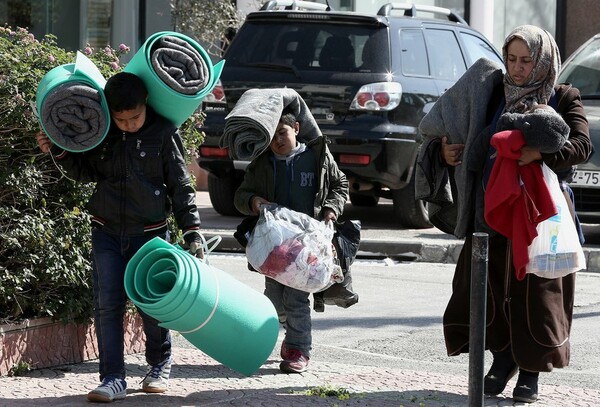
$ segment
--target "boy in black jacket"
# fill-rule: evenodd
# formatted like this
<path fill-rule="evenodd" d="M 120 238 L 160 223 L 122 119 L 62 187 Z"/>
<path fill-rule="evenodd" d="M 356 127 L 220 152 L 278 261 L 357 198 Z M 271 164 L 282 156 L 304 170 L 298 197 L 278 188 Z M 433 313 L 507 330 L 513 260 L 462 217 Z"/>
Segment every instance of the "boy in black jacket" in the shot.
<path fill-rule="evenodd" d="M 79 182 L 95 182 L 95 189 L 86 207 L 92 216 L 94 315 L 99 354 L 99 369 L 101 384 L 86 396 L 90 402 L 107 402 L 125 398 L 127 385 L 125 379 L 123 318 L 127 299 L 123 282 L 126 265 L 139 248 L 156 236 L 167 238 L 167 218 L 172 210 L 191 253 L 199 257 L 204 257 L 199 231 L 200 221 L 195 200 L 195 189 L 192 185 L 185 161 L 182 142 L 176 127 L 146 105 L 147 91 L 142 80 L 133 74 L 121 72 L 107 80 L 104 91 L 112 119 L 111 127 L 105 139 L 94 149 L 81 153 L 70 153 L 55 145 L 41 132 L 37 134 L 38 144 L 43 152 L 53 154 L 69 176 Z M 143 381 L 143 392 L 161 393 L 167 390 L 172 360 L 170 331 L 158 326 L 158 321 L 138 310 L 142 318 L 146 337 L 146 359 L 149 365 L 147 374 Z"/>

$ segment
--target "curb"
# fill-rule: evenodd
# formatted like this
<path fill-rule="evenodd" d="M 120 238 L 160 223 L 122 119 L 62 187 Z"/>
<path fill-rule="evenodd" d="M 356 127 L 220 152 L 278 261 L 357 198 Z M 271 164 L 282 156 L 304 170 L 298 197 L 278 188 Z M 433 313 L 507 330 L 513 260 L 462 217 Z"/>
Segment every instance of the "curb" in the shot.
<path fill-rule="evenodd" d="M 384 258 L 390 258 L 397 261 L 403 261 L 456 264 L 462 248 L 462 240 L 441 240 L 429 239 L 422 242 L 415 242 L 415 240 L 399 240 L 393 241 L 362 238 L 357 258 L 367 259 Z M 244 249 L 233 236 L 233 232 L 225 230 L 219 231 L 207 231 L 203 233 L 207 240 L 214 236 L 221 236 L 222 240 L 218 246 L 216 252 L 244 253 Z M 600 246 L 583 246 L 587 267 L 586 272 L 600 273 Z"/>

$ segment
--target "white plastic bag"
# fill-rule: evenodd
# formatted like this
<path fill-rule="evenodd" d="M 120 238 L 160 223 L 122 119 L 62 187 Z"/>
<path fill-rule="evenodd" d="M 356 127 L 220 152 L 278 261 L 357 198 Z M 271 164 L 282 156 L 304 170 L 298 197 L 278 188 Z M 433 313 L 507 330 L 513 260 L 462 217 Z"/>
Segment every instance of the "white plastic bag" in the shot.
<path fill-rule="evenodd" d="M 544 163 L 542 169 L 544 177 L 558 211 L 556 215 L 538 224 L 537 229 L 538 235 L 532 242 L 528 249 L 529 263 L 526 268 L 526 273 L 531 273 L 544 278 L 558 278 L 586 268 L 584 252 L 579 241 L 578 234 L 565 197 L 561 189 L 556 174 Z"/>
<path fill-rule="evenodd" d="M 287 286 L 311 293 L 323 290 L 336 282 L 343 281 L 343 274 L 341 268 L 335 263 L 332 245 L 334 231 L 323 223 L 307 215 L 276 205 L 263 205 L 259 219 L 249 239 L 246 248 L 247 259 L 254 269 L 267 276 Z"/>

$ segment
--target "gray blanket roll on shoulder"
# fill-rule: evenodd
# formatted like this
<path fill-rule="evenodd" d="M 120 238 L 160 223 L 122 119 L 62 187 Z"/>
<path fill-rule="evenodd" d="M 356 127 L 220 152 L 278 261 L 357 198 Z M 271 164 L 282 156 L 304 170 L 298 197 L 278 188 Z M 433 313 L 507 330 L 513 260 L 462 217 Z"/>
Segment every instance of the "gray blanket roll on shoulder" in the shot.
<path fill-rule="evenodd" d="M 229 153 L 232 159 L 245 160 L 250 161 L 259 155 L 268 148 L 280 118 L 283 109 L 289 106 L 295 114 L 300 125 L 298 139 L 306 141 L 323 136 L 313 116 L 302 97 L 293 89 L 287 88 L 278 88 L 276 89 L 249 89 L 242 95 L 230 113 L 226 116 L 224 132 L 220 140 L 220 148 L 229 148 Z"/>
<path fill-rule="evenodd" d="M 188 42 L 175 36 L 163 36 L 157 42 L 157 46 L 151 50 L 151 63 L 153 68 L 156 73 L 165 84 L 175 91 L 187 95 L 195 95 L 208 85 L 209 77 L 209 71 L 206 63 L 198 50 L 197 50 Z"/>
<path fill-rule="evenodd" d="M 105 135 L 110 122 L 107 111 L 102 107 L 101 96 L 98 90 L 84 83 L 78 82 L 67 82 L 51 90 L 42 103 L 41 118 L 46 132 L 53 142 L 63 148 L 70 151 L 85 151 L 98 144 Z"/>

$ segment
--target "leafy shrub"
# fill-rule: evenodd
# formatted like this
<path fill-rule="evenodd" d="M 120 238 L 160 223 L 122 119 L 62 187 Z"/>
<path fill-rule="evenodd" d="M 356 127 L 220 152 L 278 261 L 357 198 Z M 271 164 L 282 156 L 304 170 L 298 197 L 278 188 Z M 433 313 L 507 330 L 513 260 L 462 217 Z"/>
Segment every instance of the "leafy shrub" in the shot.
<path fill-rule="evenodd" d="M 75 53 L 59 48 L 53 36 L 49 35 L 38 41 L 28 30 L 0 27 L 0 130 L 0 323 L 13 322 L 27 318 L 51 316 L 55 319 L 83 321 L 88 320 L 92 314 L 90 221 L 83 208 L 91 192 L 91 186 L 72 182 L 62 174 L 50 155 L 42 154 L 38 147 L 35 136 L 40 127 L 34 112 L 36 90 L 43 76 L 52 68 L 75 61 Z M 117 50 L 109 46 L 99 51 L 87 47 L 81 51 L 90 58 L 106 78 L 123 69 L 118 58 L 130 49 L 122 43 Z M 200 145 L 201 135 L 194 124 L 202 118 L 196 113 L 181 128 L 187 148 Z"/>

